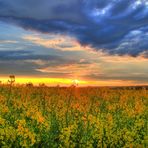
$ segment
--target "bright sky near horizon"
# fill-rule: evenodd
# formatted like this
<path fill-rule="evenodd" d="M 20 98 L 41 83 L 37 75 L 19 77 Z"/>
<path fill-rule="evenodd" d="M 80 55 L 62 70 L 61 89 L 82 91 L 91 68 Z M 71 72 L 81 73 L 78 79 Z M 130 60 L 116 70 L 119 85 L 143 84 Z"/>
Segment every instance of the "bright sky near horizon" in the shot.
<path fill-rule="evenodd" d="M 107 86 L 120 85 L 143 85 L 148 84 L 148 4 L 147 0 L 82 0 L 32 0 L 28 1 L 24 0 L 0 0 L 0 81 L 5 82 L 9 79 L 9 75 L 16 75 L 16 83 L 23 83 L 32 82 L 36 84 L 39 83 L 45 83 L 51 85 L 70 85 L 75 82 L 82 86 L 91 85 Z"/>

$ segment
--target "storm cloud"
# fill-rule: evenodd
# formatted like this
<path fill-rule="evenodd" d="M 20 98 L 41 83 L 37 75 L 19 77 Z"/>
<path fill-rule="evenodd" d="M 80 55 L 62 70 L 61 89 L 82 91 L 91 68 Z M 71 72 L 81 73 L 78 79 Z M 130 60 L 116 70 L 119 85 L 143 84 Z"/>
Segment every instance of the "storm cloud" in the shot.
<path fill-rule="evenodd" d="M 125 55 L 137 56 L 141 54 L 145 54 L 144 57 L 147 58 L 148 44 L 148 4 L 147 0 L 96 0 L 33 0 L 0 0 L 0 20 L 9 23 L 23 27 L 23 28 L 38 31 L 44 33 L 55 33 L 67 35 L 75 37 L 81 45 L 93 47 L 96 50 L 100 50 L 106 52 L 110 54 Z"/>

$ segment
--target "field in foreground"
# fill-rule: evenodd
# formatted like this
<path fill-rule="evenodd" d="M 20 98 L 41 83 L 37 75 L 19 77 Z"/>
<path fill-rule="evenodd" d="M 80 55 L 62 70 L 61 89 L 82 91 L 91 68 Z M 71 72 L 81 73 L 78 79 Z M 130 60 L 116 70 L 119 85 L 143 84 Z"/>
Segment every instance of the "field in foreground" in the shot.
<path fill-rule="evenodd" d="M 59 87 L 49 88 L 43 85 L 39 87 L 27 86 L 22 87 L 18 86 L 1 85 L 0 88 L 0 147 L 15 147 L 13 148 L 25 147 L 58 148 L 56 147 L 71 148 L 75 147 L 78 148 L 92 148 L 90 147 L 99 148 L 118 148 L 122 147 L 139 148 L 148 147 L 148 133 L 147 129 L 148 105 L 148 90 L 144 89 L 126 89 L 92 88 L 74 88 L 76 87 L 62 88 Z"/>

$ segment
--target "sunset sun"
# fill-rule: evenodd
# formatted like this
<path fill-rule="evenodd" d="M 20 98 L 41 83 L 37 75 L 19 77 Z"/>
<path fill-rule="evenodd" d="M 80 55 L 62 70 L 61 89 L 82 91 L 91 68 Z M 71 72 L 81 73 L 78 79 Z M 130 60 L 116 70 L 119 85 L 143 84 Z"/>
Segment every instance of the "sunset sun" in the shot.
<path fill-rule="evenodd" d="M 78 79 L 74 79 L 73 82 L 73 84 L 78 85 L 80 84 L 80 81 Z"/>

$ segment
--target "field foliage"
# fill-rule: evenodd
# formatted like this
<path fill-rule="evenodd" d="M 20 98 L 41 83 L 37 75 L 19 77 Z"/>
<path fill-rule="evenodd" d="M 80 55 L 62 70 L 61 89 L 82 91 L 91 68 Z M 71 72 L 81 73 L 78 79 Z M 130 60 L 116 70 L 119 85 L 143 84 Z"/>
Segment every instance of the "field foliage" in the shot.
<path fill-rule="evenodd" d="M 41 85 L 38 87 L 33 87 L 32 85 L 22 86 L 1 85 L 0 88 L 0 147 L 5 148 L 13 147 L 17 148 L 22 147 L 61 148 L 119 148 L 123 147 L 128 148 L 139 148 L 148 147 L 148 129 L 147 125 L 148 113 L 148 90 L 142 88 L 137 90 L 133 88 L 133 89 L 120 88 L 116 89 L 108 88 L 98 88 L 84 87 L 86 88 L 72 87 L 63 88 L 59 87 L 46 87 L 45 85 Z"/>

